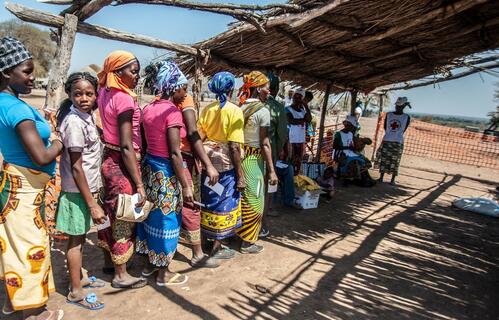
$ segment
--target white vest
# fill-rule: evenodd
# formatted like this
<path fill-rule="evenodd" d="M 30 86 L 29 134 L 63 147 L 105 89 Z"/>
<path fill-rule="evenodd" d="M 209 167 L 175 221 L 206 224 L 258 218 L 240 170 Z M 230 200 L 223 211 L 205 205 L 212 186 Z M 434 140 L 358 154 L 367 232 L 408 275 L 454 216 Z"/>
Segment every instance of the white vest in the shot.
<path fill-rule="evenodd" d="M 339 131 L 340 133 L 341 138 L 343 147 L 353 147 L 354 145 L 353 137 L 354 139 L 354 137 L 352 132 L 348 132 L 346 133 L 342 131 Z M 347 149 L 342 152 L 348 157 L 354 157 L 358 155 L 352 150 L 349 150 Z"/>
<path fill-rule="evenodd" d="M 386 122 L 385 133 L 383 141 L 392 142 L 397 142 L 403 144 L 404 142 L 404 131 L 407 125 L 408 120 L 410 115 L 404 114 L 398 115 L 392 112 L 386 113 Z"/>
<path fill-rule="evenodd" d="M 305 124 L 297 125 L 290 124 L 288 125 L 289 131 L 289 142 L 292 143 L 304 143 L 306 142 L 305 133 L 306 126 Z M 306 113 L 305 109 L 300 110 L 302 111 L 296 111 L 294 108 L 290 107 L 285 108 L 293 115 L 293 118 L 298 120 L 300 119 L 304 119 Z"/>

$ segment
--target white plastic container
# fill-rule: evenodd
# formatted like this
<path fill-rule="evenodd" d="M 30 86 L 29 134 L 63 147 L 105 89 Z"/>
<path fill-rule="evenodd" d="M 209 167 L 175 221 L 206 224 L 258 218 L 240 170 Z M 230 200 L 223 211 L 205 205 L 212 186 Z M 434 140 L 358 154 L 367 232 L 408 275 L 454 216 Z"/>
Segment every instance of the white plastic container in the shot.
<path fill-rule="evenodd" d="M 303 193 L 299 192 L 295 195 L 295 201 L 298 206 L 303 209 L 313 209 L 318 207 L 320 196 L 321 190 L 314 190 L 310 191 L 304 191 Z"/>

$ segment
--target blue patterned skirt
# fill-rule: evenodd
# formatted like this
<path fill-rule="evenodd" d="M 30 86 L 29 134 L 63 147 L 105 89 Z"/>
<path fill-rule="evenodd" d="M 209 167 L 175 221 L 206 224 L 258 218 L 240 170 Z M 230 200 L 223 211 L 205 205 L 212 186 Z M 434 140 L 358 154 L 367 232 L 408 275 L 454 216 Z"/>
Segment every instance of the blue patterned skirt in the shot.
<path fill-rule="evenodd" d="M 137 225 L 137 240 L 136 249 L 138 253 L 147 254 L 149 258 L 150 263 L 158 267 L 165 267 L 170 263 L 176 251 L 179 237 L 182 218 L 182 207 L 181 190 L 180 185 L 176 177 L 170 160 L 163 158 L 147 154 L 144 160 L 142 170 L 143 178 L 147 199 L 155 205 L 148 217 L 145 221 Z"/>

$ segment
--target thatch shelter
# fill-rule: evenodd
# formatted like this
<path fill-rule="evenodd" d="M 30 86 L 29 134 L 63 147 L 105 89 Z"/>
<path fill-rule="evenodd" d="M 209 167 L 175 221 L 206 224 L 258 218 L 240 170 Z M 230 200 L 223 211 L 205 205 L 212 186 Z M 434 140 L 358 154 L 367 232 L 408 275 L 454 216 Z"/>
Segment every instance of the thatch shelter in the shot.
<path fill-rule="evenodd" d="M 286 13 L 286 9 L 277 9 L 261 17 L 262 30 L 247 22 L 235 25 L 227 31 L 211 39 L 195 44 L 195 48 L 208 51 L 214 59 L 209 60 L 204 70 L 208 75 L 226 68 L 241 72 L 251 69 L 270 69 L 278 71 L 281 78 L 306 86 L 317 86 L 324 88 L 327 83 L 332 83 L 337 91 L 352 89 L 370 91 L 378 87 L 422 78 L 432 74 L 449 73 L 448 69 L 480 61 L 473 59 L 466 61 L 465 56 L 499 47 L 499 0 L 437 0 L 433 1 L 365 0 L 324 1 L 318 0 L 296 0 L 290 2 L 303 8 L 301 13 Z M 191 56 L 184 55 L 180 58 L 188 68 L 193 66 Z"/>

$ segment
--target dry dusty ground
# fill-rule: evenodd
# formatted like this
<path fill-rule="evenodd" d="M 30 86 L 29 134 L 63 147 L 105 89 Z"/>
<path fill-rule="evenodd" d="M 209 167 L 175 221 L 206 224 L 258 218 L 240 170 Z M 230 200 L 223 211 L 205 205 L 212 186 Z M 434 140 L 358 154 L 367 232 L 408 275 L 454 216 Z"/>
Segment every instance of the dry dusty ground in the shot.
<path fill-rule="evenodd" d="M 75 320 L 86 319 L 112 320 L 123 319 L 410 319 L 499 319 L 499 306 L 497 299 L 499 284 L 499 220 L 451 208 L 451 201 L 459 197 L 477 196 L 496 197 L 492 191 L 499 182 L 499 171 L 463 166 L 413 157 L 405 159 L 397 189 L 384 184 L 368 189 L 354 187 L 340 188 L 331 203 L 322 202 L 317 210 L 279 210 L 282 216 L 269 219 L 272 234 L 262 242 L 266 251 L 256 256 L 240 255 L 215 270 L 191 269 L 186 261 L 190 258 L 190 251 L 181 245 L 172 266 L 175 270 L 189 275 L 189 282 L 185 286 L 161 288 L 151 282 L 149 287 L 133 291 L 114 290 L 109 286 L 95 291 L 107 302 L 104 310 L 91 312 L 64 303 L 68 285 L 62 244 L 56 244 L 53 253 L 54 273 L 57 280 L 57 292 L 51 296 L 50 307 L 65 309 L 67 319 Z M 102 256 L 95 246 L 96 236 L 95 231 L 91 235 L 85 250 L 84 266 L 90 273 L 110 282 L 110 277 L 101 274 Z M 140 257 L 134 257 L 132 273 L 139 274 L 143 263 Z M 8 320 L 21 319 L 15 316 L 4 317 Z M 1 304 L 5 295 L 0 295 Z"/>

